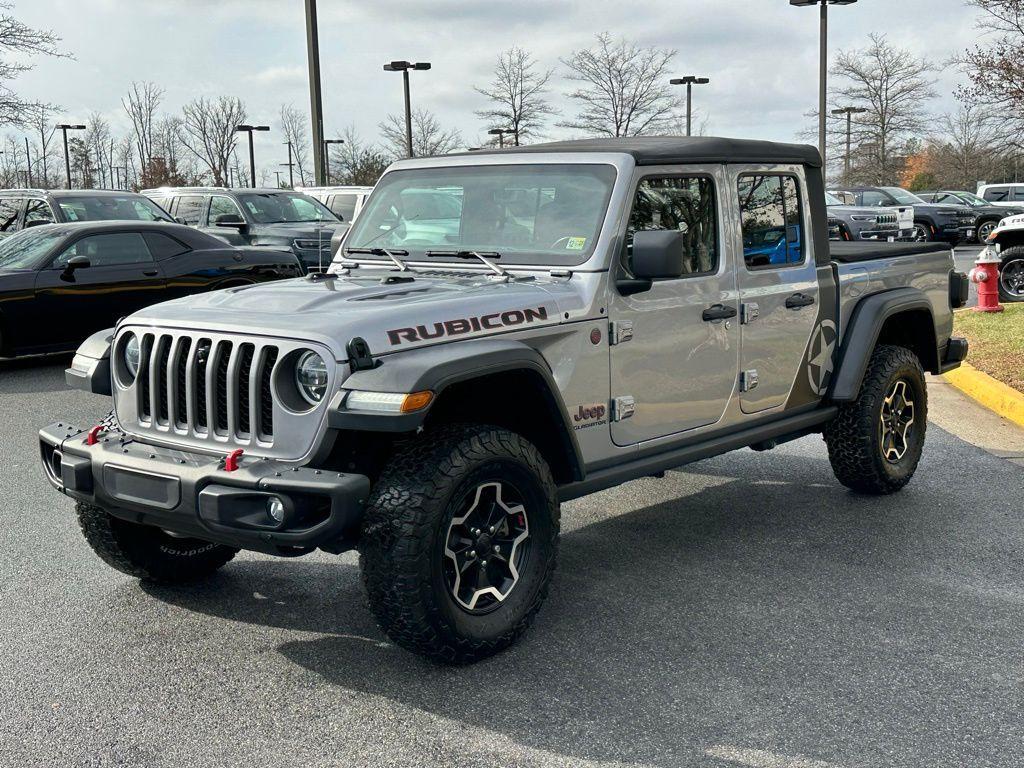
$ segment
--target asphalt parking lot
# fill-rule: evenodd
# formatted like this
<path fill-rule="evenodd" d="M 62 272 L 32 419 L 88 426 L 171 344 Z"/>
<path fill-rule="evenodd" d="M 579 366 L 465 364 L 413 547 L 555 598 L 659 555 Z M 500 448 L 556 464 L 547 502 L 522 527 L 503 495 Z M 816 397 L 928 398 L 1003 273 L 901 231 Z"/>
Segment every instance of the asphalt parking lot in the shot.
<path fill-rule="evenodd" d="M 37 465 L 36 428 L 58 417 L 91 424 L 107 409 L 102 399 L 63 388 L 64 358 L 0 364 L 2 495 L 7 504 L 0 578 L 1 764 L 13 766 L 676 766 L 754 766 L 765 767 L 1019 765 L 1022 741 L 1020 637 L 1024 635 L 1024 523 L 1019 512 L 1024 467 L 996 458 L 932 426 L 924 461 L 912 486 L 893 498 L 854 497 L 833 481 L 821 440 L 811 437 L 767 453 L 740 452 L 565 505 L 561 566 L 551 597 L 525 641 L 502 655 L 468 668 L 440 668 L 395 648 L 378 631 L 365 607 L 355 557 L 320 554 L 294 561 L 244 554 L 200 588 L 172 589 L 144 586 L 106 567 L 87 547 L 76 527 L 70 501 L 49 490 Z"/>

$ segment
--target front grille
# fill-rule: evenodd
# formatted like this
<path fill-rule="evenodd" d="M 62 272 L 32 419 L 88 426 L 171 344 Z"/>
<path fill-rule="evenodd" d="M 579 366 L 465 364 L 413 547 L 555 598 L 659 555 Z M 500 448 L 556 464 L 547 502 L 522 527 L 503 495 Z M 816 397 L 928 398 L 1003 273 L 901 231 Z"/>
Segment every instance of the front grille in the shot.
<path fill-rule="evenodd" d="M 897 218 L 895 214 L 881 214 L 876 217 L 877 224 L 894 224 L 897 222 Z"/>
<path fill-rule="evenodd" d="M 280 355 L 276 344 L 244 342 L 162 333 L 143 333 L 141 341 L 141 356 L 138 386 L 134 388 L 139 424 L 143 427 L 166 426 L 177 432 L 198 437 L 218 436 L 230 440 L 249 440 L 255 424 L 258 439 L 265 443 L 273 443 L 273 405 L 271 384 L 273 368 Z"/>

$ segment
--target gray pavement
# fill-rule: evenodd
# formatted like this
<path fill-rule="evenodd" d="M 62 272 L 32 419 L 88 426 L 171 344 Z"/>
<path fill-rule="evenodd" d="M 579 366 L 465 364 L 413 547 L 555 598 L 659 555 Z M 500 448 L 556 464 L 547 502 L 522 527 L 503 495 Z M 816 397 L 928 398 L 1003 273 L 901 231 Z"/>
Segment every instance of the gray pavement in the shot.
<path fill-rule="evenodd" d="M 565 505 L 560 568 L 549 600 L 524 642 L 494 659 L 460 670 L 434 666 L 393 647 L 376 628 L 365 606 L 354 556 L 317 555 L 292 561 L 243 554 L 209 582 L 186 590 L 144 586 L 108 568 L 92 554 L 77 531 L 70 502 L 49 489 L 37 466 L 36 428 L 58 417 L 91 424 L 107 410 L 103 400 L 63 389 L 64 359 L 1 365 L 0 495 L 6 503 L 0 577 L 0 762 L 4 766 L 503 766 L 827 768 L 831 766 L 1020 766 L 1024 731 L 1021 709 L 1024 572 L 1023 468 L 961 440 L 932 423 L 920 473 L 903 493 L 882 500 L 853 496 L 833 481 L 821 439 L 811 437 L 763 454 L 743 451 Z M 948 424 L 962 405 L 953 391 L 934 398 Z"/>

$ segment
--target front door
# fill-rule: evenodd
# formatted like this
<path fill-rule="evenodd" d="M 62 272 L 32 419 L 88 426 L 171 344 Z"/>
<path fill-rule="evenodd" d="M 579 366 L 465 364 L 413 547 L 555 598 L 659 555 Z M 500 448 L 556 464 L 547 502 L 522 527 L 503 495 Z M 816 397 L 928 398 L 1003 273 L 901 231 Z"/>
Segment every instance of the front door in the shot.
<path fill-rule="evenodd" d="M 756 413 L 784 405 L 796 382 L 818 311 L 819 291 L 808 223 L 807 195 L 801 171 L 742 172 L 736 177 L 743 238 L 743 262 L 737 271 L 743 323 L 741 327 L 740 402 L 743 413 Z"/>
<path fill-rule="evenodd" d="M 650 169 L 637 179 L 626 236 L 618 267 L 611 270 L 612 275 L 632 277 L 630 265 L 632 235 L 635 231 L 673 229 L 685 233 L 684 273 L 680 278 L 656 280 L 648 291 L 623 296 L 613 285 L 609 311 L 615 343 L 610 347 L 611 395 L 621 406 L 613 415 L 611 434 L 616 445 L 630 445 L 719 422 L 734 391 L 737 369 L 739 333 L 737 319 L 720 316 L 737 310 L 734 262 L 724 244 L 720 188 L 725 175 L 721 166 L 689 169 L 685 176 L 668 169 Z M 631 416 L 625 417 L 630 400 L 633 406 Z"/>
<path fill-rule="evenodd" d="M 88 337 L 91 333 L 114 326 L 119 318 L 165 298 L 165 280 L 159 266 L 153 259 L 142 235 L 136 231 L 90 235 L 77 240 L 58 255 L 50 266 L 37 273 L 35 312 L 41 345 L 71 345 Z M 89 266 L 76 269 L 70 275 L 66 270 L 67 261 L 76 256 L 85 256 L 89 261 Z"/>
<path fill-rule="evenodd" d="M 237 204 L 229 197 L 222 195 L 214 195 L 210 199 L 206 226 L 202 228 L 206 233 L 224 240 L 230 244 L 242 246 L 249 244 L 250 238 L 242 232 L 248 230 L 244 224 L 240 226 L 219 226 L 217 222 L 219 217 L 224 216 L 236 221 L 246 222 Z"/>

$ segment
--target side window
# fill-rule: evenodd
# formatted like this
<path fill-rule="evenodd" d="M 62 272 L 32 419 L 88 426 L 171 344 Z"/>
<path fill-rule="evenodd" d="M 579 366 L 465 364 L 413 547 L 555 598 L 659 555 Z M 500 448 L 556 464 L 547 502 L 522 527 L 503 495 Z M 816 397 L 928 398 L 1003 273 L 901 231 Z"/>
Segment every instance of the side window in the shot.
<path fill-rule="evenodd" d="M 862 205 L 871 207 L 884 206 L 888 206 L 893 204 L 891 200 L 883 193 L 875 190 L 864 190 L 862 197 Z"/>
<path fill-rule="evenodd" d="M 706 274 L 716 271 L 718 263 L 716 208 L 713 180 L 705 177 L 646 177 L 638 184 L 626 236 L 626 246 L 623 256 L 623 266 L 631 274 L 632 237 L 637 231 L 672 230 L 683 232 L 685 251 L 683 267 L 684 274 Z"/>
<path fill-rule="evenodd" d="M 226 215 L 238 218 L 244 220 L 241 211 L 233 200 L 225 196 L 218 195 L 211 198 L 210 208 L 208 217 L 211 225 L 215 224 L 219 216 Z"/>
<path fill-rule="evenodd" d="M 143 236 L 153 257 L 157 260 L 161 260 L 185 253 L 191 249 L 176 239 L 162 233 L 156 232 L 146 232 Z"/>
<path fill-rule="evenodd" d="M 193 226 L 199 226 L 203 210 L 205 206 L 205 197 L 196 195 L 179 196 L 176 211 L 176 216 L 181 219 L 187 224 Z"/>
<path fill-rule="evenodd" d="M 1009 187 L 990 187 L 984 191 L 984 199 L 995 202 L 1002 202 L 1008 200 L 1009 191 Z"/>
<path fill-rule="evenodd" d="M 1017 187 L 1013 189 L 1013 201 L 1019 201 L 1024 200 L 1024 188 Z"/>
<path fill-rule="evenodd" d="M 27 201 L 25 217 L 25 227 L 54 223 L 55 219 L 51 207 L 45 200 L 32 199 Z"/>
<path fill-rule="evenodd" d="M 0 198 L 0 232 L 12 232 L 17 231 L 19 214 L 22 200 L 18 198 Z"/>
<path fill-rule="evenodd" d="M 151 263 L 152 259 L 142 235 L 138 233 L 112 233 L 87 236 L 77 241 L 60 254 L 53 263 L 54 267 L 63 268 L 71 258 L 78 256 L 86 256 L 90 261 L 91 266 L 109 266 Z"/>
<path fill-rule="evenodd" d="M 780 175 L 744 175 L 739 178 L 738 186 L 745 262 L 748 268 L 776 267 L 801 263 L 804 258 L 804 227 L 798 183 L 795 177 Z"/>
<path fill-rule="evenodd" d="M 354 216 L 358 197 L 354 194 L 337 194 L 332 197 L 328 206 L 332 212 L 336 215 L 343 221 L 350 222 Z"/>

